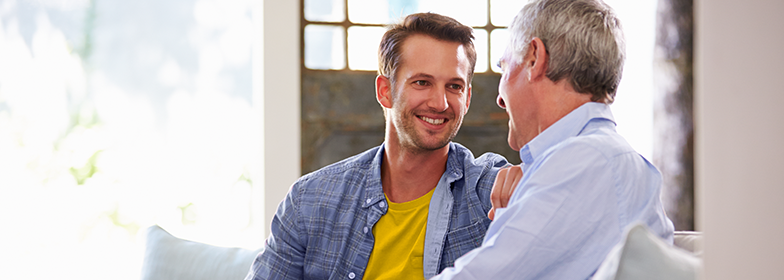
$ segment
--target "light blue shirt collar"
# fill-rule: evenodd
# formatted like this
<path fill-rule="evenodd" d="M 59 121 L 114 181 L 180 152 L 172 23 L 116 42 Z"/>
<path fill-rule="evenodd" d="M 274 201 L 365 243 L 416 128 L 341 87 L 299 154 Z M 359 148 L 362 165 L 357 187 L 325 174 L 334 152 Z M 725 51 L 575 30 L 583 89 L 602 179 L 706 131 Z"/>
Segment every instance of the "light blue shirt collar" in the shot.
<path fill-rule="evenodd" d="M 614 118 L 611 112 L 609 105 L 596 102 L 589 102 L 579 107 L 568 114 L 543 131 L 523 147 L 520 151 L 520 158 L 525 165 L 531 164 L 535 159 L 548 149 L 570 137 L 577 136 L 591 120 L 599 118 L 607 119 L 615 124 Z"/>

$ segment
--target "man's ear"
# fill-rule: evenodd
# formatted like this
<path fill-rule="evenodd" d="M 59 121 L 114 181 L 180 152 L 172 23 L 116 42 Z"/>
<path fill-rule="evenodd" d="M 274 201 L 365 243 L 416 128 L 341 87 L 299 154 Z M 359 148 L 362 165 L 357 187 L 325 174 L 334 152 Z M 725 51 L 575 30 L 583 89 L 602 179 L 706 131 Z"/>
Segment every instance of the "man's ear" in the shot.
<path fill-rule="evenodd" d="M 375 82 L 377 100 L 381 106 L 388 109 L 392 108 L 392 92 L 391 83 L 389 79 L 381 75 L 378 75 Z"/>
<path fill-rule="evenodd" d="M 545 77 L 547 69 L 549 57 L 545 46 L 543 42 L 540 38 L 534 37 L 529 45 L 528 50 L 524 59 L 525 64 L 529 68 L 528 71 L 529 79 L 534 80 L 539 79 Z"/>

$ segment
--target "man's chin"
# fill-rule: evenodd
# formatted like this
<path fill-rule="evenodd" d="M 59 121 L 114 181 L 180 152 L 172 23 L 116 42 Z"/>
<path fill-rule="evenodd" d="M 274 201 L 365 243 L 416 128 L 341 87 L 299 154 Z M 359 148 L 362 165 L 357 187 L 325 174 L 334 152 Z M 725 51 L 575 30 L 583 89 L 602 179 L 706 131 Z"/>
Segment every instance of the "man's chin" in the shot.
<path fill-rule="evenodd" d="M 448 127 L 438 131 L 425 128 L 422 127 L 410 126 L 408 130 L 400 130 L 405 132 L 410 137 L 404 137 L 403 139 L 408 138 L 408 140 L 403 140 L 402 145 L 406 146 L 406 149 L 412 152 L 418 153 L 434 151 L 442 149 L 447 146 L 456 135 L 456 131 L 460 128 Z"/>
<path fill-rule="evenodd" d="M 515 139 L 513 137 L 511 130 L 508 136 L 508 144 L 510 148 L 514 150 L 519 152 L 522 147 L 518 146 Z"/>
<path fill-rule="evenodd" d="M 447 146 L 452 139 L 441 140 L 427 141 L 423 141 L 421 139 L 413 143 L 413 147 L 410 147 L 412 151 L 419 152 L 430 152 L 434 151 L 439 150 Z"/>

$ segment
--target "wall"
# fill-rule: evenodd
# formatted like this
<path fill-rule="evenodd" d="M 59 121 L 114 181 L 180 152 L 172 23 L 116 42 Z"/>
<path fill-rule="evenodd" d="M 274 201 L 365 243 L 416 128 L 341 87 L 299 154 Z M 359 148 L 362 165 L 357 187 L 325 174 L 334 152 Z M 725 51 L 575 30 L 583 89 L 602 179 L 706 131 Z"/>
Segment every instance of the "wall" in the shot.
<path fill-rule="evenodd" d="M 302 145 L 302 173 L 309 173 L 327 165 L 357 154 L 380 144 L 384 141 L 385 121 L 382 110 L 375 97 L 375 83 L 376 72 L 322 71 L 302 69 Z M 454 141 L 467 147 L 477 156 L 487 152 L 494 152 L 503 155 L 512 163 L 519 164 L 519 154 L 507 145 L 508 117 L 504 110 L 497 106 L 495 101 L 500 75 L 493 73 L 481 73 L 475 75 L 472 82 L 472 95 L 470 108 Z"/>
<path fill-rule="evenodd" d="M 784 94 L 781 83 L 784 72 L 784 16 L 784 2 L 778 0 L 764 1 L 696 0 L 695 5 L 695 132 L 695 170 L 697 194 L 697 229 L 705 232 L 705 279 L 780 279 L 784 272 L 784 219 L 780 216 L 784 211 L 784 181 L 781 174 L 784 170 L 784 108 Z"/>
<path fill-rule="evenodd" d="M 262 0 L 253 10 L 255 30 L 262 30 L 254 35 L 254 54 L 261 54 L 254 57 L 253 66 L 254 87 L 253 92 L 254 106 L 263 125 L 258 129 L 259 137 L 260 158 L 255 163 L 253 170 L 263 182 L 263 186 L 253 195 L 256 200 L 253 220 L 254 226 L 263 228 L 266 238 L 269 234 L 269 226 L 279 203 L 283 200 L 288 190 L 300 175 L 300 152 L 299 148 L 300 138 L 300 98 L 299 37 L 299 20 L 300 16 L 299 1 Z"/>

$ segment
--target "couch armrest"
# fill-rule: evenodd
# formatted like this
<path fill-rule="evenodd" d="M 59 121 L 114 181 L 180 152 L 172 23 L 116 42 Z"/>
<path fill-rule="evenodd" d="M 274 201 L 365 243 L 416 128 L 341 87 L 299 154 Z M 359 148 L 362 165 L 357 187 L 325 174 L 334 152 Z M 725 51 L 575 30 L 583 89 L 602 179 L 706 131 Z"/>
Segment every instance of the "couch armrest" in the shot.
<path fill-rule="evenodd" d="M 703 251 L 703 233 L 694 231 L 676 231 L 674 234 L 674 246 L 678 247 L 688 251 L 692 253 L 698 257 L 702 257 Z"/>

